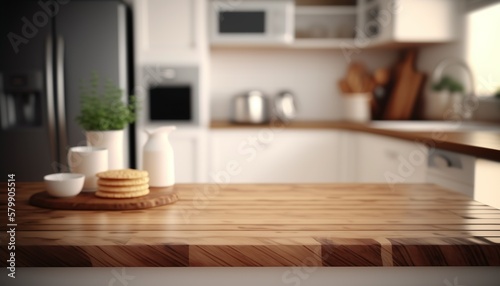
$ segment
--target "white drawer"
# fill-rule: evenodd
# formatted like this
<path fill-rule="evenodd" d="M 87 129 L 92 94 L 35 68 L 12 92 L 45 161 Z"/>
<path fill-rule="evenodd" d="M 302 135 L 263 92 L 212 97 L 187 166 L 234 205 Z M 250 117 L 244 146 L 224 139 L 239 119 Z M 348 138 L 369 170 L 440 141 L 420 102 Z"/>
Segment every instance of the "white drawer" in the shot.
<path fill-rule="evenodd" d="M 473 198 L 474 192 L 474 179 L 475 157 L 470 156 L 449 151 L 445 151 L 439 149 L 429 150 L 427 176 L 427 181 L 441 186 L 467 195 Z"/>

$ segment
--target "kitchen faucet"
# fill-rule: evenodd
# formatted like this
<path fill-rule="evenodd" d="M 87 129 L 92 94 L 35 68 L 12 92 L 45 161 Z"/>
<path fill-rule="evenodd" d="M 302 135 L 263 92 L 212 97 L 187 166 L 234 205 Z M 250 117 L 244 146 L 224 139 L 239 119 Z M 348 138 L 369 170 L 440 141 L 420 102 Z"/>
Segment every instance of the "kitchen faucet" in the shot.
<path fill-rule="evenodd" d="M 462 102 L 460 114 L 462 119 L 469 120 L 472 118 L 473 113 L 478 106 L 478 100 L 475 95 L 475 91 L 474 78 L 472 72 L 470 68 L 463 60 L 456 58 L 448 58 L 443 60 L 437 65 L 432 74 L 432 80 L 434 83 L 439 82 L 442 77 L 444 70 L 452 66 L 456 66 L 462 68 L 466 73 L 469 79 L 469 94 L 465 93 L 465 97 Z"/>

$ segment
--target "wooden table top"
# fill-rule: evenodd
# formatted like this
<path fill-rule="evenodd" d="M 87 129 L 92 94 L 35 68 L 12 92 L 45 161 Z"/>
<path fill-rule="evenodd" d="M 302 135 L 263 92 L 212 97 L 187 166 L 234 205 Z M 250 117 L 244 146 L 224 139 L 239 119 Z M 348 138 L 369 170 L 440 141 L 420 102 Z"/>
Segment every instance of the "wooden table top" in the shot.
<path fill-rule="evenodd" d="M 175 186 L 180 200 L 174 204 L 144 210 L 124 211 L 98 211 L 52 210 L 35 207 L 28 204 L 29 196 L 43 190 L 43 183 L 16 183 L 16 266 L 72 266 L 76 267 L 167 266 L 481 266 L 500 265 L 500 210 L 472 200 L 465 196 L 428 184 L 413 184 L 397 185 L 392 188 L 384 184 L 317 184 L 291 185 L 275 184 L 225 185 L 179 184 Z M 7 238 L 6 203 L 8 199 L 4 183 L 0 191 L 3 222 L 1 234 L 2 246 L 0 250 L 2 266 L 5 266 L 8 253 L 4 243 Z"/>
<path fill-rule="evenodd" d="M 372 127 L 368 124 L 339 121 L 296 121 L 285 124 L 280 122 L 273 122 L 267 125 L 235 124 L 225 121 L 212 121 L 210 128 L 215 129 L 256 128 L 276 128 L 299 129 L 336 129 L 341 130 L 363 132 L 387 136 L 407 140 L 421 142 L 433 147 L 465 154 L 491 160 L 500 161 L 500 133 L 496 132 L 480 131 L 469 131 L 465 132 L 447 131 L 418 132 L 412 131 L 407 131 L 391 130 Z"/>

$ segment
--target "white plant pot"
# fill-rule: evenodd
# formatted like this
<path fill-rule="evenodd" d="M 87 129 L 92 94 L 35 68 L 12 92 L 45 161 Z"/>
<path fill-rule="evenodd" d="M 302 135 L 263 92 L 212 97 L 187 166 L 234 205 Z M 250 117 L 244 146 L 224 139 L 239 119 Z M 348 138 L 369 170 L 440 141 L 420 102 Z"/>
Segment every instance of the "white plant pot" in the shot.
<path fill-rule="evenodd" d="M 454 119 L 461 118 L 465 116 L 464 111 L 464 97 L 463 93 L 459 92 L 452 92 L 454 93 L 450 93 L 448 112 L 449 112 L 453 113 L 448 117 L 453 117 L 448 119 Z"/>
<path fill-rule="evenodd" d="M 425 119 L 438 120 L 444 120 L 444 119 L 449 111 L 450 105 L 450 95 L 449 91 L 429 91 L 425 93 L 424 102 L 423 115 Z"/>
<path fill-rule="evenodd" d="M 108 166 L 109 170 L 121 169 L 125 168 L 124 159 L 124 130 L 112 130 L 108 131 L 86 131 L 87 145 L 90 146 L 99 147 L 108 149 Z"/>

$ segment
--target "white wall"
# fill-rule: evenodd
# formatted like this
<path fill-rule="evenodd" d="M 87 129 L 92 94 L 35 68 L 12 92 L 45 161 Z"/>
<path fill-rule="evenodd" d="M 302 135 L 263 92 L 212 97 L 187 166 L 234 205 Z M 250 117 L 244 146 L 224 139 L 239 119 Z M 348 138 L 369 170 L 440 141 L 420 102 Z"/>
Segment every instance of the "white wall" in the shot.
<path fill-rule="evenodd" d="M 212 119 L 229 119 L 230 99 L 236 94 L 250 89 L 259 88 L 272 97 L 281 89 L 288 89 L 296 94 L 298 102 L 298 120 L 334 120 L 340 118 L 339 93 L 337 86 L 338 79 L 344 77 L 348 63 L 341 50 L 305 50 L 283 49 L 240 49 L 219 48 L 211 50 L 211 86 L 210 95 L 211 99 L 210 110 Z M 352 59 L 364 62 L 370 70 L 380 67 L 389 66 L 397 60 L 398 55 L 397 51 L 379 50 L 361 50 L 359 54 L 354 55 Z"/>

